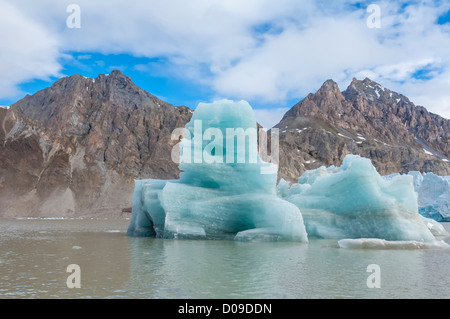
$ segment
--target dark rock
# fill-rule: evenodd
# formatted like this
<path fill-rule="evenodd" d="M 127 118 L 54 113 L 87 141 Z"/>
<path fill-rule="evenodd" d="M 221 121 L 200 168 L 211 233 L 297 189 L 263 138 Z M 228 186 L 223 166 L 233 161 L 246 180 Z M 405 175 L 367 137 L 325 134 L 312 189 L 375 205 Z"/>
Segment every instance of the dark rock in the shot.
<path fill-rule="evenodd" d="M 78 75 L 62 78 L 49 87 L 19 101 L 6 110 L 0 109 L 1 130 L 0 183 L 0 211 L 2 216 L 77 216 L 90 215 L 110 217 L 121 213 L 121 207 L 131 206 L 135 178 L 176 178 L 179 174 L 178 165 L 171 160 L 172 146 L 178 142 L 171 140 L 171 133 L 176 127 L 184 127 L 193 112 L 185 106 L 176 107 L 161 100 L 136 86 L 129 78 L 119 71 L 114 71 L 109 75 L 99 75 L 95 80 Z"/>
<path fill-rule="evenodd" d="M 354 79 L 346 90 L 341 93 L 335 81 L 327 80 L 315 94 L 310 94 L 290 109 L 275 127 L 280 128 L 280 158 L 279 177 L 294 182 L 305 170 L 317 168 L 321 166 L 340 165 L 345 155 L 351 153 L 370 158 L 380 174 L 384 175 L 398 172 L 403 173 L 413 170 L 425 172 L 433 172 L 439 175 L 450 175 L 450 163 L 443 160 L 450 159 L 450 121 L 427 111 L 424 107 L 416 106 L 404 96 L 389 90 L 367 78 L 362 81 Z"/>

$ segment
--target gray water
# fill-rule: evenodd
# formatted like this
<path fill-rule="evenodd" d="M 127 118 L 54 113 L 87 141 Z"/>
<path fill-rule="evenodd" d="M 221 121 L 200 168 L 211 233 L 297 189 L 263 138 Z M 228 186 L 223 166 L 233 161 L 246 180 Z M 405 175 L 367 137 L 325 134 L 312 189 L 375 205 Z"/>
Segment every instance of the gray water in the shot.
<path fill-rule="evenodd" d="M 125 236 L 129 220 L 86 220 L 0 219 L 0 298 L 216 298 L 379 298 L 450 298 L 450 249 L 387 250 L 339 249 L 336 240 L 310 239 L 310 243 L 250 243 L 227 241 L 189 240 L 175 240 L 148 238 L 132 238 Z M 66 271 L 69 264 L 79 264 L 80 288 L 68 288 L 67 279 L 72 273 Z M 366 268 L 371 264 L 377 264 L 379 268 L 380 288 L 369 288 L 366 281 L 371 274 Z M 450 230 L 450 223 L 445 223 L 446 230 Z M 450 243 L 450 237 L 444 240 Z"/>

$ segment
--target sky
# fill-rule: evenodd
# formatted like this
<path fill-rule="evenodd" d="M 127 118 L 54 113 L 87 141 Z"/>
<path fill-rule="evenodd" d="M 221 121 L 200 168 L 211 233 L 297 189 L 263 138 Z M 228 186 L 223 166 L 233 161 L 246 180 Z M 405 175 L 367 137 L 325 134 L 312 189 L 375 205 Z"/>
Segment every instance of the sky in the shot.
<path fill-rule="evenodd" d="M 412 102 L 446 118 L 450 119 L 450 1 L 406 0 L 393 1 L 263 0 L 150 0 L 144 1 L 124 0 L 0 0 L 0 105 L 7 106 L 24 97 L 50 85 L 59 78 L 76 73 L 93 78 L 119 68 L 140 87 L 174 105 L 184 105 L 194 109 L 199 102 L 211 102 L 218 99 L 247 100 L 254 109 L 258 120 L 265 128 L 275 125 L 286 111 L 309 93 L 315 93 L 327 79 L 333 79 L 343 91 L 354 77 L 361 80 L 367 77 L 394 91 L 406 95 Z"/>

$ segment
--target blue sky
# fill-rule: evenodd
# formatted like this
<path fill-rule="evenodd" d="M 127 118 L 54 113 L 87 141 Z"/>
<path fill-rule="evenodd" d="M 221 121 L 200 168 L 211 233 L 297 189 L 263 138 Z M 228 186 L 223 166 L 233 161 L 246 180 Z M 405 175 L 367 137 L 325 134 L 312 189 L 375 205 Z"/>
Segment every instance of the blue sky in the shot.
<path fill-rule="evenodd" d="M 78 73 L 92 78 L 119 69 L 132 78 L 136 84 L 170 103 L 194 108 L 200 102 L 208 102 L 223 98 L 248 101 L 255 110 L 258 120 L 265 126 L 274 125 L 289 108 L 309 93 L 317 90 L 323 82 L 331 78 L 344 90 L 354 76 L 360 79 L 368 77 L 386 87 L 406 95 L 415 103 L 425 106 L 431 111 L 450 119 L 450 1 L 364 1 L 344 0 L 340 1 L 310 0 L 193 0 L 141 1 L 127 2 L 120 0 L 103 1 L 71 0 L 3 0 L 0 5 L 0 105 L 9 105 L 21 98 L 48 86 L 60 77 Z M 66 10 L 71 3 L 80 7 L 80 28 L 70 28 L 66 20 L 73 13 Z M 372 3 L 380 9 L 381 28 L 369 28 L 368 20 L 374 12 L 366 10 Z"/>
<path fill-rule="evenodd" d="M 222 98 L 208 85 L 187 80 L 177 76 L 169 77 L 164 75 L 164 65 L 168 62 L 161 58 L 154 58 L 138 57 L 128 54 L 104 54 L 93 52 L 68 52 L 69 58 L 62 62 L 62 76 L 76 74 L 80 74 L 87 77 L 95 78 L 100 74 L 107 74 L 114 70 L 119 70 L 131 78 L 135 84 L 163 100 L 177 106 L 185 105 L 193 109 L 201 102 L 207 102 Z M 277 118 L 286 112 L 286 110 L 299 101 L 300 97 L 287 99 L 276 104 L 257 100 L 251 101 L 252 105 L 261 115 L 266 117 L 272 122 L 272 114 L 276 114 Z M 61 76 L 54 76 L 45 80 L 35 79 L 21 83 L 17 86 L 20 88 L 19 99 L 26 94 L 32 94 L 39 90 L 48 87 Z M 0 99 L 0 105 L 9 105 L 17 101 L 17 97 Z"/>
<path fill-rule="evenodd" d="M 159 58 L 136 57 L 130 54 L 103 54 L 95 52 L 67 52 L 71 59 L 66 59 L 62 64 L 63 67 L 61 71 L 64 75 L 80 74 L 87 77 L 95 78 L 100 74 L 108 74 L 113 70 L 120 70 L 132 79 L 137 85 L 164 100 L 169 101 L 175 106 L 184 105 L 192 108 L 204 99 L 210 99 L 211 91 L 206 87 L 196 85 L 189 81 L 186 81 L 181 78 L 164 76 L 158 68 L 158 65 L 164 65 L 163 59 Z M 49 80 L 34 80 L 20 84 L 20 88 L 25 92 L 31 93 L 48 86 L 60 77 L 53 77 Z"/>

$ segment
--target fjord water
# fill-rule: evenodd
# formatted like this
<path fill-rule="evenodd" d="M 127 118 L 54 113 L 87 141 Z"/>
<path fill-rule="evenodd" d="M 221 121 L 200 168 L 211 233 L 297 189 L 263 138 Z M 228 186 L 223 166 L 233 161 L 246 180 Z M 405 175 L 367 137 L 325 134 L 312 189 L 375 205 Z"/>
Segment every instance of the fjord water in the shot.
<path fill-rule="evenodd" d="M 450 298 L 450 279 L 448 272 L 450 261 L 450 249 L 382 250 L 338 248 L 336 240 L 310 239 L 309 243 L 277 242 L 239 242 L 224 240 L 181 240 L 126 237 L 129 220 L 63 220 L 41 219 L 1 219 L 0 224 L 0 298 L 227 298 Z M 68 288 L 66 282 L 70 273 L 66 271 L 69 264 L 80 265 L 81 288 Z M 380 288 L 369 288 L 366 281 L 371 274 L 367 269 L 372 263 L 380 266 Z M 445 228 L 450 232 L 450 223 L 443 223 Z"/>

